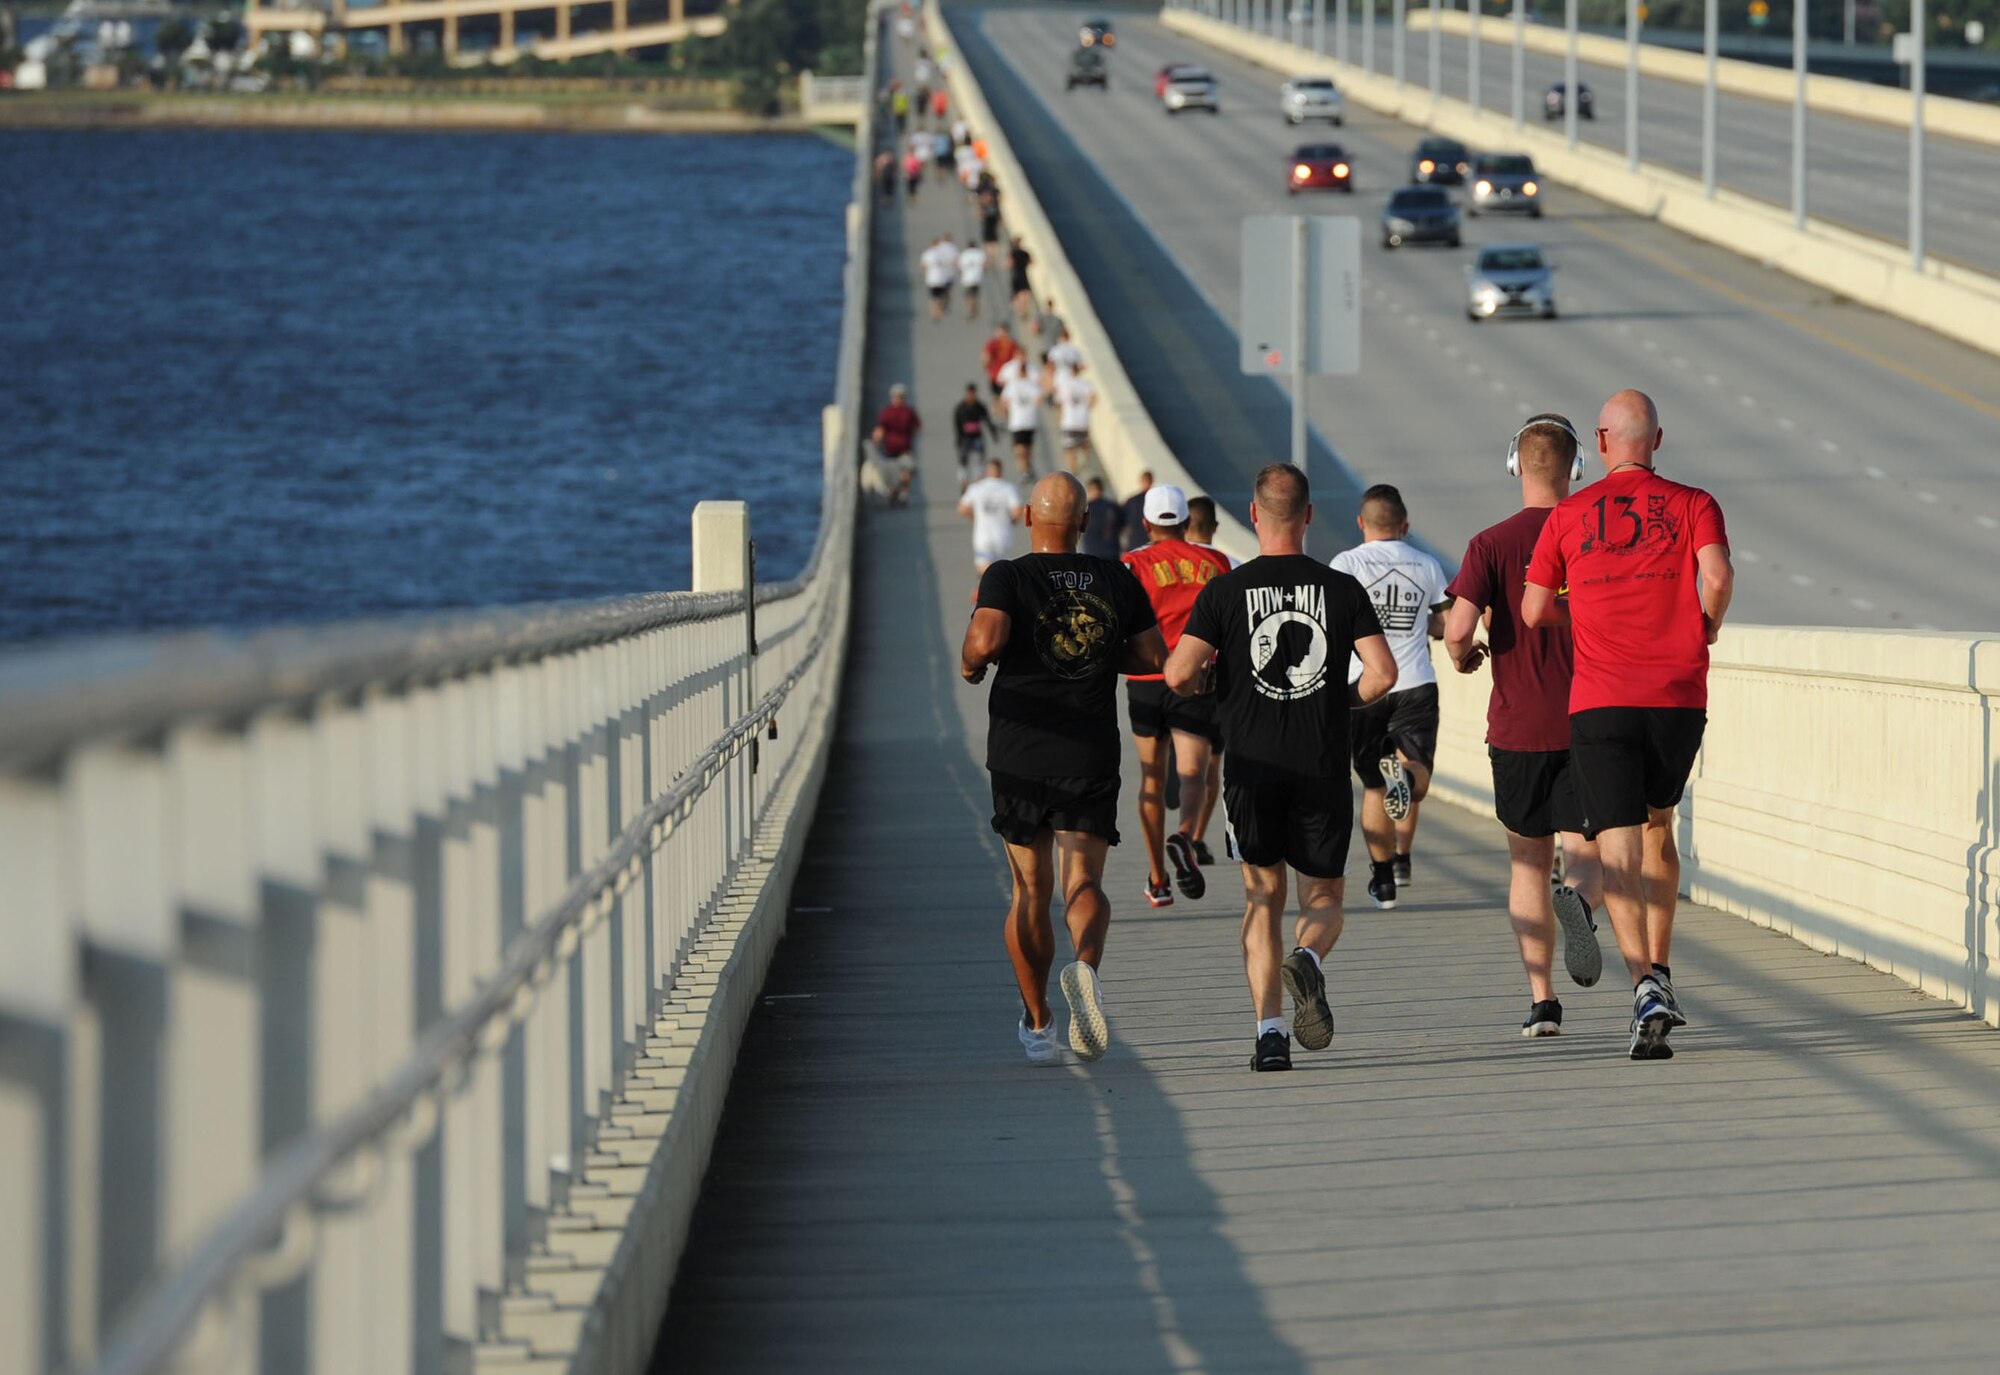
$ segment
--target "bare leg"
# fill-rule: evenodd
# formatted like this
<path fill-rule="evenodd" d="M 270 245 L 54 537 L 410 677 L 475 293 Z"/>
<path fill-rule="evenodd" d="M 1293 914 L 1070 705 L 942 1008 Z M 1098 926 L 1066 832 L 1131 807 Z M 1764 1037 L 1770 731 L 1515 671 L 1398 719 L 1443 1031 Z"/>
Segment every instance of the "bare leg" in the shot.
<path fill-rule="evenodd" d="M 1194 840 L 1203 842 L 1218 799 L 1221 793 L 1221 751 L 1211 751 L 1208 772 L 1201 803 L 1192 835 Z"/>
<path fill-rule="evenodd" d="M 1013 882 L 1013 895 L 1004 932 L 1024 1007 L 1033 1030 L 1050 1026 L 1054 1017 L 1047 998 L 1047 986 L 1054 955 L 1054 935 L 1049 911 L 1054 872 L 1051 860 L 1053 834 L 1044 830 L 1030 846 L 1006 845 Z"/>
<path fill-rule="evenodd" d="M 1642 867 L 1642 883 L 1649 957 L 1651 963 L 1669 967 L 1672 929 L 1676 913 L 1680 875 L 1680 861 L 1674 831 L 1675 809 L 1652 809 L 1644 829 Z"/>
<path fill-rule="evenodd" d="M 1384 862 L 1393 858 L 1396 835 L 1394 823 L 1389 820 L 1384 803 L 1385 788 L 1377 787 L 1364 790 L 1361 813 L 1361 827 L 1370 859 L 1375 862 Z"/>
<path fill-rule="evenodd" d="M 1141 832 L 1147 856 L 1149 883 L 1156 886 L 1168 883 L 1164 861 L 1165 781 L 1167 762 L 1167 740 L 1165 736 L 1135 737 L 1141 774 L 1137 806 Z"/>
<path fill-rule="evenodd" d="M 1643 826 L 1633 825 L 1601 830 L 1597 839 L 1602 861 L 1605 909 L 1634 986 L 1651 972 L 1652 962 L 1646 927 L 1647 915 L 1642 893 Z"/>
<path fill-rule="evenodd" d="M 1173 733 L 1174 756 L 1180 788 L 1179 832 L 1192 836 L 1205 807 L 1211 748 L 1205 737 L 1176 729 Z"/>
<path fill-rule="evenodd" d="M 1550 882 L 1555 844 L 1552 837 L 1526 837 L 1507 832 L 1510 866 L 1509 909 L 1510 919 L 1530 985 L 1532 1001 L 1539 1002 L 1554 998 L 1551 969 L 1555 943 L 1555 921 Z"/>
<path fill-rule="evenodd" d="M 1581 834 L 1565 832 L 1561 834 L 1566 884 L 1577 892 L 1595 910 L 1602 910 L 1604 887 L 1603 869 L 1597 842 L 1585 839 Z"/>
<path fill-rule="evenodd" d="M 1287 871 L 1283 864 L 1265 867 L 1241 865 L 1246 895 L 1246 908 L 1242 930 L 1242 942 L 1249 985 L 1257 1018 L 1261 1021 L 1282 1016 L 1281 964 L 1285 953 L 1280 930 L 1287 894 Z"/>
<path fill-rule="evenodd" d="M 1329 954 L 1343 928 L 1344 877 L 1320 878 L 1299 875 L 1300 913 L 1295 929 L 1296 945 L 1309 949 L 1323 959 Z"/>
<path fill-rule="evenodd" d="M 1015 443 L 1014 452 L 1018 466 L 1023 477 L 1031 477 L 1033 473 L 1030 448 L 1026 445 Z"/>
<path fill-rule="evenodd" d="M 1065 902 L 1066 924 L 1078 959 L 1095 969 L 1100 967 L 1111 914 L 1110 904 L 1100 884 L 1109 847 L 1107 839 L 1090 834 L 1066 831 L 1055 834 Z"/>

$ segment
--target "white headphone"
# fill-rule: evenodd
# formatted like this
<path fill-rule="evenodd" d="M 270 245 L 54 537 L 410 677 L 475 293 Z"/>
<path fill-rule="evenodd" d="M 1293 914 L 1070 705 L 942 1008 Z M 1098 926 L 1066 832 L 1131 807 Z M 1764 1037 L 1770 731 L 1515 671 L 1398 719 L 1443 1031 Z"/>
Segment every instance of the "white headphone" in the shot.
<path fill-rule="evenodd" d="M 1581 441 L 1570 424 L 1562 417 L 1551 414 L 1544 414 L 1530 419 L 1515 434 L 1509 442 L 1506 465 L 1509 475 L 1518 476 L 1520 472 L 1518 449 L 1518 440 L 1531 429 L 1546 425 L 1559 429 L 1570 437 L 1576 448 L 1571 467 L 1570 479 L 1572 483 L 1582 480 L 1585 466 Z"/>

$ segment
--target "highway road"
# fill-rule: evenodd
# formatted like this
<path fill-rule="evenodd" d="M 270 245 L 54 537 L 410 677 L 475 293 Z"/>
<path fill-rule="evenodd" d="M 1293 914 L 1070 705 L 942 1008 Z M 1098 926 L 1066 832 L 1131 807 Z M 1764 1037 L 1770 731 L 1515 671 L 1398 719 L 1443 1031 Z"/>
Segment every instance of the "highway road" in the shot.
<path fill-rule="evenodd" d="M 1807 123 L 1808 207 L 1812 216 L 1901 245 L 1908 244 L 1908 133 L 1879 123 L 1808 111 Z M 1926 141 L 1928 251 L 1977 270 L 2000 275 L 2000 148 L 1932 137 Z M 1718 184 L 1790 209 L 1791 201 L 1791 105 L 1722 93 L 1718 97 Z M 1639 77 L 1640 159 L 1699 178 L 1701 174 L 1701 87 L 1645 75 Z M 1625 68 L 1579 62 L 1579 80 L 1595 93 L 1597 118 L 1578 121 L 1581 140 L 1623 153 L 1626 135 Z M 1504 114 L 1513 111 L 1511 22 L 1490 17 L 1481 25 L 1481 107 Z M 1563 57 L 1524 50 L 1524 116 L 1528 125 L 1543 125 L 1542 95 L 1563 77 Z M 1439 34 L 1441 90 L 1446 96 L 1468 99 L 1467 41 L 1457 35 Z M 1429 89 L 1429 31 L 1420 29 L 1406 32 L 1405 78 L 1414 88 Z M 1375 68 L 1391 74 L 1393 25 L 1384 19 L 1376 31 Z M 1350 59 L 1361 62 L 1361 24 L 1350 23 Z M 1332 53 L 1336 43 L 1329 8 L 1326 47 Z"/>
<path fill-rule="evenodd" d="M 1727 511 L 1740 572 L 1735 616 L 1749 623 L 1960 629 L 2000 628 L 2000 363 L 1560 187 L 1553 189 L 1544 221 L 1466 220 L 1467 249 L 1366 250 L 1362 374 L 1312 382 L 1310 416 L 1358 482 L 1396 481 L 1410 500 L 1417 532 L 1448 558 L 1519 499 L 1502 466 L 1507 439 L 1526 414 L 1554 408 L 1588 427 L 1605 396 L 1638 385 L 1660 400 L 1667 435 L 1662 471 L 1715 490 Z M 1284 172 L 1298 135 L 1276 115 L 1276 78 L 1216 53 L 1201 54 L 1221 79 L 1226 110 L 1218 117 L 1164 115 L 1149 92 L 1156 67 L 1194 52 L 1148 17 L 1121 11 L 1112 90 L 1064 93 L 1062 77 L 1083 8 L 951 9 L 958 36 L 1167 441 L 1218 498 L 1238 503 L 1255 468 L 1285 453 L 1284 397 L 1269 379 L 1242 379 L 1234 362 L 1241 216 L 1302 210 L 1373 217 L 1404 173 L 1416 130 L 1358 110 L 1341 133 L 1358 166 L 1357 191 L 1302 204 L 1285 195 Z M 1461 269 L 1474 244 L 1537 239 L 1559 265 L 1562 319 L 1469 323 Z M 1346 527 L 1352 513 L 1338 508 L 1321 515 Z"/>

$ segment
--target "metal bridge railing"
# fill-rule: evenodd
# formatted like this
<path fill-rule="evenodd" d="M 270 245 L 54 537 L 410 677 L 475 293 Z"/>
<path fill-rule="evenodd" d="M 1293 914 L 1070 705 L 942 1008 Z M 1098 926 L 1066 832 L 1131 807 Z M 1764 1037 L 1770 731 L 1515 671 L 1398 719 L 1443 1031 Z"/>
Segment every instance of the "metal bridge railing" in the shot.
<path fill-rule="evenodd" d="M 865 122 L 855 174 L 836 395 L 826 414 L 823 518 L 807 569 L 785 585 L 752 587 L 743 512 L 697 512 L 697 592 L 258 634 L 134 638 L 0 658 L 0 1371 L 135 1373 L 173 1368 L 335 1375 L 468 1370 L 494 1341 L 556 1219 L 590 1205 L 609 1112 L 691 947 L 755 849 L 761 818 L 823 750 L 844 651 L 867 304 L 870 215 Z"/>

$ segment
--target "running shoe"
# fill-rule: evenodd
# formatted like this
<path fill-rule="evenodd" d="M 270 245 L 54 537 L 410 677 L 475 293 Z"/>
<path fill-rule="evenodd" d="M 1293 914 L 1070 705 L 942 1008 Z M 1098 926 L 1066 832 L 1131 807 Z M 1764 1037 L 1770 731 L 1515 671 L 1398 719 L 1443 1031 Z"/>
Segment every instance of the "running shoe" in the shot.
<path fill-rule="evenodd" d="M 1215 862 L 1212 852 L 1202 839 L 1192 839 L 1191 843 L 1197 863 L 1204 868 L 1213 866 Z"/>
<path fill-rule="evenodd" d="M 1149 881 L 1145 887 L 1146 900 L 1154 909 L 1173 905 L 1174 899 L 1171 887 L 1165 882 L 1154 884 Z"/>
<path fill-rule="evenodd" d="M 1522 1026 L 1522 1037 L 1531 1038 L 1555 1036 L 1561 1034 L 1562 1008 L 1559 1001 L 1551 999 L 1533 1003 L 1529 1014 Z"/>
<path fill-rule="evenodd" d="M 1656 972 L 1651 977 L 1659 984 L 1674 1027 L 1687 1026 L 1687 1020 L 1677 1000 L 1677 995 L 1669 978 Z"/>
<path fill-rule="evenodd" d="M 1167 836 L 1165 843 L 1167 856 L 1174 869 L 1175 881 L 1182 894 L 1192 900 L 1199 900 L 1205 895 L 1206 885 L 1199 861 L 1187 836 L 1178 831 Z"/>
<path fill-rule="evenodd" d="M 1596 984 L 1601 974 L 1603 961 L 1590 906 L 1573 888 L 1564 885 L 1555 887 L 1552 893 L 1554 912 L 1563 934 L 1563 954 L 1566 970 L 1575 984 L 1586 988 Z"/>
<path fill-rule="evenodd" d="M 1109 1028 L 1103 1009 L 1096 970 L 1085 963 L 1076 960 L 1064 968 L 1060 977 L 1060 986 L 1070 1008 L 1069 1041 L 1071 1048 L 1082 1060 L 1093 1061 L 1103 1057 L 1109 1045 Z"/>
<path fill-rule="evenodd" d="M 1390 820 L 1399 822 L 1407 818 L 1413 805 L 1412 791 L 1408 778 L 1399 760 L 1392 755 L 1379 760 L 1379 767 L 1385 781 L 1384 809 Z"/>
<path fill-rule="evenodd" d="M 1256 1072 L 1287 1071 L 1291 1068 L 1290 1039 L 1284 1032 L 1270 1029 L 1258 1037 L 1249 1066 Z"/>
<path fill-rule="evenodd" d="M 1056 1029 L 1053 1017 L 1049 1025 L 1039 1030 L 1030 1029 L 1025 1014 L 1017 1028 L 1018 1039 L 1025 1050 L 1028 1061 L 1033 1064 L 1041 1065 L 1058 1063 L 1060 1057 L 1060 1050 L 1056 1038 Z"/>
<path fill-rule="evenodd" d="M 1386 865 L 1380 871 L 1373 874 L 1367 883 L 1367 893 L 1379 910 L 1393 910 L 1397 904 L 1397 891 L 1393 873 Z"/>
<path fill-rule="evenodd" d="M 1281 977 L 1284 987 L 1294 1002 L 1293 1032 L 1302 1047 L 1312 1050 L 1324 1049 L 1330 1044 L 1334 1033 L 1334 1019 L 1327 1000 L 1322 969 L 1304 948 L 1296 948 L 1281 964 Z"/>
<path fill-rule="evenodd" d="M 1676 1024 L 1677 1013 L 1671 1008 L 1667 995 L 1657 979 L 1650 976 L 1641 981 L 1635 991 L 1629 1055 L 1634 1061 L 1672 1058 L 1673 1052 L 1666 1037 Z"/>
<path fill-rule="evenodd" d="M 1405 888 L 1411 885 L 1411 857 L 1406 854 L 1397 854 L 1393 860 L 1393 875 L 1398 888 Z"/>

